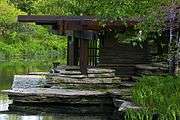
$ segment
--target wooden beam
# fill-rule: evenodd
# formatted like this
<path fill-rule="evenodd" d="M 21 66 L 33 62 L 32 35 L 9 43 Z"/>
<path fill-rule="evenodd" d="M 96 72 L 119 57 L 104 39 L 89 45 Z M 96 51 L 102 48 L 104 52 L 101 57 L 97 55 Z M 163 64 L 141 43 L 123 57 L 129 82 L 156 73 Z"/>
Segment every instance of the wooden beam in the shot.
<path fill-rule="evenodd" d="M 107 22 L 105 28 L 100 25 L 98 21 L 98 18 L 89 16 L 31 16 L 26 15 L 24 16 L 18 16 L 18 21 L 21 22 L 34 22 L 39 25 L 59 25 L 59 28 L 63 28 L 63 30 L 71 30 L 75 31 L 81 30 L 79 31 L 85 30 L 100 31 L 98 30 L 105 29 L 121 28 L 124 27 L 132 27 L 138 23 L 140 21 L 130 20 L 127 22 L 127 26 L 121 21 L 116 21 L 110 22 L 112 21 Z M 79 24 L 80 23 L 82 24 Z"/>
<path fill-rule="evenodd" d="M 36 22 L 40 21 L 45 22 L 54 22 L 62 20 L 75 20 L 73 21 L 82 20 L 95 20 L 96 18 L 97 17 L 85 16 L 55 16 L 41 15 L 19 15 L 18 17 L 18 21 L 21 22 Z"/>

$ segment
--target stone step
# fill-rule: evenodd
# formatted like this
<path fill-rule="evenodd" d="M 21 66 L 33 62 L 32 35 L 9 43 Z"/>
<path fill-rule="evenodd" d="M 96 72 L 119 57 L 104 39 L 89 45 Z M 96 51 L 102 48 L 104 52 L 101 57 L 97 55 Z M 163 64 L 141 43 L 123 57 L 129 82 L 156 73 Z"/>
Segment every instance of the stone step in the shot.
<path fill-rule="evenodd" d="M 98 74 L 88 74 L 88 78 L 114 78 L 115 77 L 115 73 L 102 73 Z"/>
<path fill-rule="evenodd" d="M 17 88 L 24 88 L 22 89 L 29 88 L 33 88 L 40 87 L 45 85 L 47 81 L 46 77 L 43 75 L 15 75 L 14 78 L 12 86 L 12 89 Z"/>
<path fill-rule="evenodd" d="M 93 90 L 100 89 L 117 88 L 119 88 L 121 86 L 120 82 L 121 84 L 121 79 L 117 77 L 113 78 L 88 78 L 78 79 L 70 78 L 58 77 L 54 77 L 50 79 L 48 79 L 46 87 L 57 88 L 79 89 Z"/>
<path fill-rule="evenodd" d="M 84 83 L 86 84 L 81 83 L 83 84 L 74 84 L 68 83 L 70 84 L 64 83 L 60 83 L 62 84 L 47 84 L 46 88 L 47 86 L 47 88 L 58 89 L 70 89 L 85 90 L 98 90 L 102 91 L 100 90 L 113 89 L 117 89 L 121 88 L 121 85 L 116 83 L 108 84 L 96 84 L 92 83 L 88 84 Z"/>
<path fill-rule="evenodd" d="M 31 72 L 27 75 L 48 75 L 50 73 L 48 72 Z"/>
<path fill-rule="evenodd" d="M 62 77 L 66 79 L 66 78 L 79 79 L 87 78 L 87 75 L 80 75 L 82 74 L 78 75 L 67 75 L 56 73 L 52 73 L 47 76 L 49 78 L 47 79 L 54 77 Z"/>
<path fill-rule="evenodd" d="M 121 84 L 122 87 L 126 88 L 130 87 L 134 87 L 136 83 L 137 82 L 131 81 L 122 81 Z"/>
<path fill-rule="evenodd" d="M 71 71 L 59 70 L 58 72 L 63 75 L 81 75 L 81 72 L 79 71 Z"/>
<path fill-rule="evenodd" d="M 115 70 L 111 69 L 107 69 L 97 68 L 90 68 L 89 70 L 88 68 L 88 73 L 91 74 L 97 74 L 110 73 L 115 73 Z"/>
<path fill-rule="evenodd" d="M 120 89 L 113 89 L 111 92 L 111 93 L 113 97 L 113 99 L 121 99 L 125 100 L 132 101 L 132 97 L 131 88 L 122 88 Z"/>
<path fill-rule="evenodd" d="M 38 104 L 44 103 L 48 103 L 48 104 L 52 103 L 71 104 L 113 104 L 112 98 L 110 97 L 109 93 L 105 92 L 95 91 L 77 90 L 71 89 L 59 89 L 41 88 L 31 88 L 27 89 L 23 89 L 5 90 L 1 92 L 8 94 L 8 95 L 11 100 L 12 98 L 14 102 L 23 103 L 40 103 Z"/>
<path fill-rule="evenodd" d="M 38 105 L 30 104 L 17 104 L 13 103 L 15 104 L 10 104 L 8 108 L 8 111 L 4 112 L 1 112 L 0 110 L 0 114 L 8 114 L 29 115 L 33 115 L 38 114 L 46 116 L 47 114 L 50 115 L 60 114 L 60 116 L 58 118 L 58 119 L 63 120 L 108 120 L 104 118 L 102 118 L 102 115 L 112 114 L 114 110 L 114 106 L 112 105 L 78 105 L 60 104 L 43 104 Z M 28 120 L 30 120 L 29 118 Z"/>
<path fill-rule="evenodd" d="M 78 66 L 69 66 L 64 65 L 60 66 L 57 66 L 56 70 L 60 70 L 73 71 L 79 71 L 80 69 L 80 67 Z"/>
<path fill-rule="evenodd" d="M 69 73 L 70 75 L 70 72 L 75 72 L 73 73 L 80 72 L 80 67 L 78 66 L 57 66 L 59 67 L 55 68 L 55 71 L 59 73 L 62 73 L 60 72 L 68 74 Z M 95 68 L 88 68 L 87 70 L 88 74 L 94 74 L 109 73 L 113 73 L 116 71 L 112 69 Z"/>
<path fill-rule="evenodd" d="M 84 75 L 78 74 L 80 75 L 74 74 L 72 73 L 71 75 L 56 73 L 52 73 L 48 75 L 50 77 L 55 76 L 67 78 L 81 79 L 86 78 L 114 78 L 115 76 L 115 74 L 114 73 L 100 74 L 92 74 Z"/>
<path fill-rule="evenodd" d="M 141 74 L 148 75 L 159 74 L 163 74 L 168 72 L 168 69 L 166 67 L 158 66 L 154 66 L 147 64 L 139 64 L 141 65 L 136 65 L 135 70 L 136 68 L 136 75 L 143 75 Z"/>
<path fill-rule="evenodd" d="M 96 68 L 98 69 L 88 69 L 87 73 L 88 71 L 88 75 L 91 74 L 89 75 L 94 74 L 92 75 L 96 74 L 100 75 L 101 74 L 114 74 L 115 72 L 115 70 L 107 69 L 102 69 Z M 63 75 L 81 75 L 81 72 L 79 71 L 68 71 L 64 69 L 60 70 L 57 70 L 55 71 Z"/>
<path fill-rule="evenodd" d="M 121 78 L 117 77 L 111 78 L 90 78 L 76 79 L 70 78 L 58 77 L 54 77 L 47 80 L 48 85 L 49 84 L 59 84 L 63 83 L 72 84 L 112 84 L 119 83 L 120 85 L 121 81 Z"/>

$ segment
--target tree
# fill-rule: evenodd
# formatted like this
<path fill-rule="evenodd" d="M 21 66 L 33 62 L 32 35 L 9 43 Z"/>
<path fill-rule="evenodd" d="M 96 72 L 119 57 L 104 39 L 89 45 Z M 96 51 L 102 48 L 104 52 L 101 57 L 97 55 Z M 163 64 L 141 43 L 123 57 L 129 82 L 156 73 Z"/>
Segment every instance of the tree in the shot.
<path fill-rule="evenodd" d="M 20 8 L 22 12 L 23 11 L 29 14 L 34 13 L 36 12 L 34 6 L 34 4 L 39 0 L 8 0 L 9 2 L 10 3 L 17 7 L 19 10 Z"/>

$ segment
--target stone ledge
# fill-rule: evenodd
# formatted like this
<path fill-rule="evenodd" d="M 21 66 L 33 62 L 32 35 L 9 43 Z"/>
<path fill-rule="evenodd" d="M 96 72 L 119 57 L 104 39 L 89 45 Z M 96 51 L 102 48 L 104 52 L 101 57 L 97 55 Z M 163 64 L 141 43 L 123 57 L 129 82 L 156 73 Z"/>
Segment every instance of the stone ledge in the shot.
<path fill-rule="evenodd" d="M 48 72 L 31 72 L 27 75 L 48 75 L 50 73 Z"/>
<path fill-rule="evenodd" d="M 121 83 L 121 79 L 119 77 L 109 78 L 90 78 L 76 79 L 70 78 L 58 77 L 54 77 L 50 79 L 47 81 L 48 84 L 51 83 L 49 84 L 53 83 L 51 84 L 65 83 L 70 84 L 68 83 L 77 84 L 107 84 L 105 83 L 110 84 L 117 83 Z"/>
<path fill-rule="evenodd" d="M 25 103 L 45 103 L 49 104 L 52 103 L 77 104 L 113 104 L 112 98 L 111 98 L 110 94 L 106 92 L 92 91 L 71 90 L 69 89 L 58 89 L 40 88 L 33 88 L 29 89 L 23 89 L 5 90 L 1 92 L 7 93 L 10 99 L 13 99 L 14 102 Z"/>
<path fill-rule="evenodd" d="M 44 86 L 46 83 L 46 77 L 43 75 L 15 75 L 14 77 L 13 86 L 12 84 L 12 89 L 17 88 L 23 88 L 21 89 L 28 88 L 34 88 Z"/>
<path fill-rule="evenodd" d="M 42 88 L 31 88 L 27 89 L 18 89 L 8 90 L 4 90 L 1 92 L 6 93 L 9 95 L 15 95 L 19 96 L 24 95 L 42 95 L 48 97 L 48 96 L 53 97 L 53 96 L 56 97 L 61 96 L 59 97 L 77 96 L 92 96 L 107 95 L 107 93 L 106 92 L 92 91 L 84 91 L 80 90 L 64 89 L 58 89 Z"/>

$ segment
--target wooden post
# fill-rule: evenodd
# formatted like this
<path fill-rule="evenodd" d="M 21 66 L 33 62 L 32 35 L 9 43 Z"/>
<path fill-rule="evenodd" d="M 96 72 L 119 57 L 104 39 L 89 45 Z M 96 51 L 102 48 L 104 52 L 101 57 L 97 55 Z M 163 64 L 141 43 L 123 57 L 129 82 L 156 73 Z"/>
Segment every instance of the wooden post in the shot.
<path fill-rule="evenodd" d="M 88 59 L 88 40 L 80 38 L 80 70 L 83 75 L 86 75 L 87 73 Z"/>
<path fill-rule="evenodd" d="M 75 37 L 74 38 L 74 65 L 77 66 L 78 66 L 79 58 L 78 53 L 79 51 L 78 48 L 79 50 L 78 45 L 79 39 Z"/>
<path fill-rule="evenodd" d="M 75 50 L 74 45 L 74 41 L 73 36 L 68 36 L 68 46 L 67 53 L 68 51 L 67 58 L 67 64 L 70 65 L 74 65 L 74 60 L 75 62 L 74 57 L 74 48 Z"/>
<path fill-rule="evenodd" d="M 76 38 L 72 35 L 73 36 L 68 36 L 68 52 L 67 50 L 68 54 L 67 59 L 68 63 L 67 61 L 68 65 L 74 65 L 72 66 L 77 65 L 78 61 L 78 60 L 77 56 L 78 58 L 77 54 L 78 50 L 77 52 L 78 47 L 77 49 L 78 46 L 77 43 L 78 42 Z"/>
<path fill-rule="evenodd" d="M 70 49 L 69 45 L 71 38 L 69 35 L 67 38 L 67 65 L 70 65 L 70 61 L 69 58 L 70 60 L 69 55 L 69 51 L 70 53 L 69 49 Z"/>

